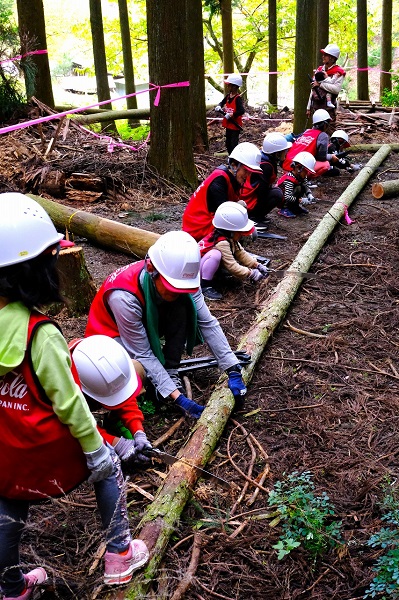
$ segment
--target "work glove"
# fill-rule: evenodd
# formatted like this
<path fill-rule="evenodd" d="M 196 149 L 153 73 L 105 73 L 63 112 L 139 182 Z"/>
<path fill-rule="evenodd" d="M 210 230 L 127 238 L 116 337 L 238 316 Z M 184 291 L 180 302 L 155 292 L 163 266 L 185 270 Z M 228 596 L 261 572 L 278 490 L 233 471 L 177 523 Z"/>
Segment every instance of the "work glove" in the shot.
<path fill-rule="evenodd" d="M 256 268 L 263 276 L 265 278 L 269 276 L 270 272 L 266 266 L 260 263 L 258 263 Z"/>
<path fill-rule="evenodd" d="M 349 167 L 348 165 L 347 170 L 351 172 L 360 170 L 361 168 L 362 170 L 363 165 L 359 163 L 351 163 L 353 164 L 349 164 Z"/>
<path fill-rule="evenodd" d="M 350 164 L 348 160 L 344 158 L 339 158 L 338 161 L 338 165 L 336 165 L 340 168 L 346 168 L 350 166 Z"/>
<path fill-rule="evenodd" d="M 137 431 L 134 436 L 134 440 L 136 452 L 135 456 L 138 462 L 146 463 L 150 462 L 150 458 L 146 455 L 146 451 L 151 450 L 152 446 L 146 436 L 145 432 L 141 431 Z"/>
<path fill-rule="evenodd" d="M 235 365 L 226 371 L 228 375 L 228 386 L 234 397 L 234 399 L 237 405 L 242 405 L 244 400 L 247 393 L 247 389 L 241 375 L 241 368 L 239 365 Z"/>
<path fill-rule="evenodd" d="M 204 409 L 204 407 L 187 398 L 181 393 L 175 401 L 176 403 L 182 410 L 187 416 L 198 419 L 201 415 Z"/>
<path fill-rule="evenodd" d="M 114 465 L 109 448 L 103 443 L 95 452 L 84 452 L 86 458 L 87 466 L 91 473 L 88 479 L 88 483 L 95 483 L 103 480 L 111 476 L 114 470 Z"/>
<path fill-rule="evenodd" d="M 122 462 L 126 462 L 130 460 L 135 458 L 136 446 L 134 440 L 121 437 L 118 441 L 114 448 L 115 451 L 118 455 Z"/>
<path fill-rule="evenodd" d="M 233 114 L 232 116 L 232 113 L 225 113 L 225 117 L 227 120 L 231 118 L 232 118 Z"/>
<path fill-rule="evenodd" d="M 219 105 L 218 105 L 213 109 L 217 112 L 221 112 L 224 113 L 224 112 L 223 108 Z"/>
<path fill-rule="evenodd" d="M 257 282 L 261 280 L 265 277 L 260 270 L 259 271 L 257 267 L 256 269 L 252 269 L 249 275 L 249 280 L 252 282 Z"/>
<path fill-rule="evenodd" d="M 314 197 L 310 192 L 307 196 L 302 198 L 300 202 L 300 204 L 304 206 L 314 204 L 316 203 L 316 199 Z"/>

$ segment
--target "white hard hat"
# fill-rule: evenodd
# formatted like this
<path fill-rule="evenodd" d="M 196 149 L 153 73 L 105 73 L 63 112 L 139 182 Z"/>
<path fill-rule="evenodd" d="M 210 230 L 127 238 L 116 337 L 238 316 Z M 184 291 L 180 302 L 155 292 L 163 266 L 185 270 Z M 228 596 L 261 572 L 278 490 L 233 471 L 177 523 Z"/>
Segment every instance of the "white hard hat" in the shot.
<path fill-rule="evenodd" d="M 229 159 L 232 159 L 248 168 L 249 170 L 256 171 L 262 171 L 260 167 L 261 157 L 260 151 L 256 145 L 252 143 L 248 142 L 242 142 L 235 147 L 229 156 Z"/>
<path fill-rule="evenodd" d="M 263 142 L 262 149 L 264 153 L 268 154 L 273 153 L 285 150 L 291 147 L 292 143 L 287 140 L 284 135 L 278 132 L 272 132 L 267 134 Z"/>
<path fill-rule="evenodd" d="M 23 194 L 14 192 L 0 193 L 0 267 L 8 266 L 29 260 L 38 256 L 48 248 L 60 242 L 64 236 L 57 232 L 48 214 L 37 202 Z"/>
<path fill-rule="evenodd" d="M 225 81 L 225 83 L 230 83 L 237 86 L 237 87 L 241 87 L 243 82 L 241 75 L 237 74 L 229 74 Z"/>
<path fill-rule="evenodd" d="M 234 232 L 250 232 L 254 227 L 254 222 L 248 218 L 247 208 L 236 202 L 226 201 L 221 204 L 216 211 L 212 223 L 216 228 Z"/>
<path fill-rule="evenodd" d="M 350 145 L 349 142 L 349 137 L 347 133 L 343 130 L 335 130 L 331 136 L 331 140 L 333 138 L 338 138 L 344 140 L 345 144 L 345 147 L 348 147 Z"/>
<path fill-rule="evenodd" d="M 131 360 L 125 349 L 113 338 L 103 335 L 93 335 L 80 341 L 75 347 L 72 352 L 73 361 L 77 370 L 83 393 L 109 407 L 118 406 L 139 390 L 140 383 Z"/>
<path fill-rule="evenodd" d="M 161 236 L 148 250 L 148 255 L 153 265 L 161 276 L 164 284 L 167 289 L 171 291 L 183 293 L 193 293 L 198 290 L 200 283 L 200 275 L 199 271 L 200 261 L 200 254 L 197 242 L 191 235 L 183 231 L 170 231 Z"/>
<path fill-rule="evenodd" d="M 324 109 L 319 109 L 315 111 L 313 115 L 312 120 L 313 125 L 319 123 L 326 121 L 331 120 L 331 118 L 328 112 Z"/>
<path fill-rule="evenodd" d="M 315 173 L 314 167 L 316 162 L 315 158 L 311 153 L 304 151 L 302 151 L 297 154 L 292 160 L 293 163 L 298 163 L 306 168 L 309 172 L 314 173 Z"/>
<path fill-rule="evenodd" d="M 340 55 L 340 51 L 339 47 L 335 44 L 333 43 L 329 43 L 325 48 L 320 50 L 323 54 L 327 54 L 334 57 L 338 59 Z"/>

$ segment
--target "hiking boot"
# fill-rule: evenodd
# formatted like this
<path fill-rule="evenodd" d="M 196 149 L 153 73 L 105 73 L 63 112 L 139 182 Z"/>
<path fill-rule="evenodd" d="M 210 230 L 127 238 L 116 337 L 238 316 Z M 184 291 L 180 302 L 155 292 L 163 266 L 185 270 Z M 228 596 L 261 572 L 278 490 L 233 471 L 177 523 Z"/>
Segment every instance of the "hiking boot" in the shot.
<path fill-rule="evenodd" d="M 278 215 L 288 218 L 296 218 L 297 215 L 289 209 L 287 208 L 283 208 L 278 211 Z"/>
<path fill-rule="evenodd" d="M 221 293 L 217 292 L 214 288 L 210 287 L 204 287 L 206 288 L 202 288 L 202 292 L 205 298 L 211 300 L 217 301 L 222 299 L 223 297 Z"/>
<path fill-rule="evenodd" d="M 331 176 L 340 176 L 341 174 L 340 169 L 335 166 L 331 166 L 329 170 L 324 173 L 323 174 L 323 175 L 328 177 Z"/>
<path fill-rule="evenodd" d="M 256 221 L 254 224 L 255 228 L 261 230 L 268 229 L 269 225 L 270 227 L 271 220 L 269 219 L 265 219 L 261 221 Z"/>
<path fill-rule="evenodd" d="M 105 553 L 105 564 L 104 581 L 105 585 L 120 585 L 128 583 L 132 578 L 132 574 L 137 570 L 146 564 L 149 558 L 149 552 L 145 543 L 141 540 L 135 538 L 130 544 L 128 551 L 125 553 L 120 554 L 108 552 Z"/>
<path fill-rule="evenodd" d="M 2 600 L 35 600 L 39 598 L 43 594 L 44 590 L 37 587 L 47 581 L 48 577 L 46 572 L 43 568 L 39 567 L 34 569 L 24 576 L 26 586 L 24 592 L 20 595 L 16 597 L 8 597 L 4 596 Z"/>

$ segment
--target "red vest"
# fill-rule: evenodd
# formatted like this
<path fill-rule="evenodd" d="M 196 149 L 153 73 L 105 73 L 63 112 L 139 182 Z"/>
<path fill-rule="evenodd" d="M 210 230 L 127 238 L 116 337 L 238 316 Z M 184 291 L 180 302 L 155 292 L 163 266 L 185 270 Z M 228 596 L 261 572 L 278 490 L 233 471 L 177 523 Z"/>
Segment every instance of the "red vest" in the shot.
<path fill-rule="evenodd" d="M 188 232 L 198 242 L 209 233 L 213 230 L 212 220 L 214 214 L 209 212 L 207 204 L 207 192 L 210 185 L 216 177 L 222 176 L 226 179 L 228 186 L 228 191 L 226 201 L 238 201 L 238 196 L 234 189 L 227 172 L 222 169 L 215 169 L 204 181 L 197 189 L 191 197 L 184 211 L 182 225 L 182 230 Z"/>
<path fill-rule="evenodd" d="M 214 236 L 214 231 L 210 233 L 201 240 L 200 240 L 198 244 L 200 251 L 201 257 L 203 256 L 213 248 L 220 241 L 226 240 L 227 238 L 225 236 L 221 235 L 216 236 L 211 242 L 210 238 Z"/>
<path fill-rule="evenodd" d="M 314 156 L 316 155 L 317 145 L 317 140 L 321 132 L 320 130 L 316 129 L 307 129 L 300 137 L 296 139 L 291 148 L 289 149 L 285 159 L 282 166 L 283 170 L 288 171 L 291 169 L 291 164 L 296 155 L 300 152 L 304 151 L 308 152 Z"/>
<path fill-rule="evenodd" d="M 89 475 L 84 454 L 79 443 L 71 434 L 67 425 L 62 424 L 55 413 L 51 404 L 38 380 L 33 368 L 31 358 L 31 347 L 36 329 L 44 323 L 51 322 L 45 315 L 33 312 L 30 318 L 28 330 L 27 349 L 23 361 L 19 366 L 0 378 L 0 496 L 12 499 L 35 500 L 60 496 L 74 488 L 86 479 Z"/>
<path fill-rule="evenodd" d="M 240 94 L 236 94 L 232 99 L 228 96 L 226 102 L 224 106 L 226 112 L 228 112 L 232 114 L 236 112 L 236 100 L 239 95 Z M 231 123 L 231 120 L 224 117 L 222 121 L 222 126 L 228 129 L 238 130 L 239 128 L 235 124 Z M 234 118 L 235 122 L 242 127 L 242 115 L 241 115 Z"/>
<path fill-rule="evenodd" d="M 135 263 L 130 264 L 120 268 L 111 274 L 107 278 L 94 298 L 88 316 L 88 321 L 85 333 L 85 337 L 98 334 L 102 335 L 106 335 L 113 338 L 119 336 L 118 327 L 106 303 L 106 296 L 113 290 L 122 290 L 127 291 L 135 295 L 144 307 L 144 297 L 139 284 L 139 276 L 145 264 L 144 259 Z"/>
<path fill-rule="evenodd" d="M 293 183 L 295 185 L 299 185 L 300 183 L 296 177 L 291 173 L 286 173 L 280 177 L 277 182 L 277 186 L 284 190 L 284 187 L 285 181 L 289 181 Z"/>
<path fill-rule="evenodd" d="M 260 182 L 258 179 L 255 183 L 251 183 L 251 174 L 249 174 L 240 190 L 240 199 L 245 201 L 247 208 L 248 212 L 252 210 L 256 207 L 258 199 L 257 194 L 257 190 L 259 186 Z"/>

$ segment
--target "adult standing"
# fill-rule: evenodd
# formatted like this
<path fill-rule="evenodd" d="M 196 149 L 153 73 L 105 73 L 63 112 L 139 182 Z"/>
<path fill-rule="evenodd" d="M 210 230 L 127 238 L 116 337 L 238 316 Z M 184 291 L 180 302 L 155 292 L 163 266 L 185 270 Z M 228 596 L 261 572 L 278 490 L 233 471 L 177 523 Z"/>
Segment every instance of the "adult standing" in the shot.
<path fill-rule="evenodd" d="M 335 131 L 337 100 L 339 94 L 342 89 L 344 80 L 346 74 L 344 69 L 335 63 L 340 55 L 340 49 L 336 44 L 330 43 L 325 48 L 320 50 L 322 54 L 322 64 L 315 70 L 315 78 L 312 82 L 312 88 L 307 107 L 307 116 L 309 117 L 315 111 L 319 109 L 323 109 L 327 110 L 330 116 L 330 121 L 327 132 L 331 135 Z M 321 75 L 325 75 L 323 79 L 319 81 L 317 80 Z"/>
<path fill-rule="evenodd" d="M 182 229 L 193 237 L 198 242 L 213 230 L 212 220 L 217 209 L 224 201 L 238 201 L 240 189 L 243 185 L 248 175 L 253 172 L 263 173 L 260 167 L 261 157 L 260 152 L 256 145 L 248 142 L 243 142 L 235 147 L 229 157 L 227 166 L 222 165 L 214 170 L 197 189 L 191 197 L 183 214 Z"/>
<path fill-rule="evenodd" d="M 195 418 L 200 417 L 204 407 L 187 398 L 178 373 L 182 355 L 185 349 L 189 355 L 195 345 L 204 340 L 217 360 L 219 368 L 228 374 L 228 385 L 236 400 L 243 400 L 247 390 L 241 376 L 241 368 L 216 318 L 211 315 L 200 288 L 200 254 L 198 245 L 188 233 L 180 231 L 171 231 L 161 236 L 149 249 L 147 258 L 118 269 L 107 278 L 94 299 L 89 312 L 86 336 L 97 334 L 109 335 L 121 343 L 132 358 L 140 362 L 158 397 L 175 403 L 186 414 Z M 161 337 L 165 342 L 162 346 Z"/>

